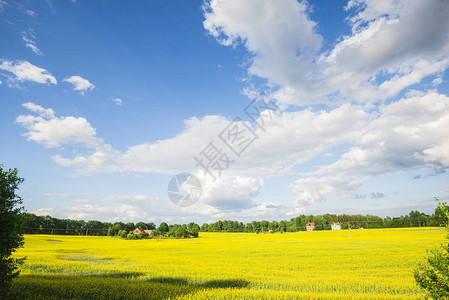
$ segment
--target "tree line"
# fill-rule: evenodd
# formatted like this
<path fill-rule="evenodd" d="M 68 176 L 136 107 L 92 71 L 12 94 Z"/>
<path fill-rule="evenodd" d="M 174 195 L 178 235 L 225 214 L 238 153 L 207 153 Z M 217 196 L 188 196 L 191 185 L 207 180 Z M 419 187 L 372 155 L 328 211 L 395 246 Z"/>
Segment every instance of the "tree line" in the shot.
<path fill-rule="evenodd" d="M 290 232 L 305 231 L 307 223 L 314 222 L 317 230 L 330 230 L 333 223 L 339 223 L 343 229 L 351 229 L 364 228 L 368 229 L 377 228 L 422 227 L 438 227 L 447 225 L 447 217 L 438 206 L 431 216 L 416 210 L 399 217 L 387 217 L 383 218 L 372 215 L 349 215 L 345 214 L 303 215 L 288 220 L 274 221 L 255 221 L 247 223 L 236 221 L 226 220 L 209 223 L 205 223 L 201 226 L 193 222 L 186 224 L 169 224 L 162 222 L 157 226 L 152 222 L 148 223 L 142 222 L 135 223 L 131 222 L 126 223 L 122 222 L 102 222 L 93 220 L 89 221 L 53 218 L 49 216 L 38 216 L 31 213 L 23 213 L 24 222 L 23 229 L 26 234 L 90 235 L 107 235 L 112 236 L 123 235 L 124 232 L 128 233 L 138 227 L 147 230 L 153 230 L 153 236 L 177 237 L 181 236 L 194 237 L 198 236 L 198 232 L 249 232 L 256 233 L 279 232 Z"/>
<path fill-rule="evenodd" d="M 417 211 L 411 211 L 408 215 L 397 217 L 387 217 L 383 218 L 372 215 L 349 215 L 345 214 L 339 215 L 334 214 L 314 215 L 301 215 L 290 220 L 274 221 L 255 221 L 245 224 L 241 222 L 225 220 L 201 225 L 201 232 L 252 232 L 256 233 L 277 232 L 290 232 L 305 231 L 307 223 L 311 222 L 315 223 L 315 230 L 331 230 L 332 224 L 337 223 L 341 225 L 342 229 L 355 229 L 364 228 L 368 229 L 379 228 L 419 227 L 438 227 L 447 225 L 447 217 L 442 213 L 440 208 L 437 207 L 434 214 L 430 215 Z"/>

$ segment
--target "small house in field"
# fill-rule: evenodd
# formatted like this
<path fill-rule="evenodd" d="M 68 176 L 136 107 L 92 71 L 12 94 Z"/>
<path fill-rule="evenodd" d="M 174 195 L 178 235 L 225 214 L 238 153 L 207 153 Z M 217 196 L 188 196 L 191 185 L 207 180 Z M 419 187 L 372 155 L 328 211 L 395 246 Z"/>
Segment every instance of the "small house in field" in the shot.
<path fill-rule="evenodd" d="M 153 230 L 144 230 L 143 228 L 139 227 L 136 228 L 132 231 L 130 231 L 134 234 L 146 233 L 147 234 L 150 236 L 153 232 Z"/>
<path fill-rule="evenodd" d="M 309 231 L 313 231 L 315 228 L 315 224 L 314 222 L 310 222 L 306 224 L 306 230 Z"/>
<path fill-rule="evenodd" d="M 134 234 L 146 233 L 145 232 L 145 230 L 143 228 L 139 227 L 135 228 L 132 232 Z"/>
<path fill-rule="evenodd" d="M 341 225 L 338 223 L 333 223 L 331 227 L 332 227 L 332 230 L 341 230 Z"/>

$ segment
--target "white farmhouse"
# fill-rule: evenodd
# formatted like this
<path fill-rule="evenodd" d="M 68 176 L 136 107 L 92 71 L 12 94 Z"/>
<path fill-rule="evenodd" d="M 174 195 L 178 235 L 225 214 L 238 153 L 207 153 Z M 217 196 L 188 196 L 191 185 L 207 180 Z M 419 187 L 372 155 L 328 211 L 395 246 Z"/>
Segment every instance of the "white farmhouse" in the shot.
<path fill-rule="evenodd" d="M 339 223 L 336 223 L 332 224 L 332 230 L 341 230 L 341 225 Z"/>

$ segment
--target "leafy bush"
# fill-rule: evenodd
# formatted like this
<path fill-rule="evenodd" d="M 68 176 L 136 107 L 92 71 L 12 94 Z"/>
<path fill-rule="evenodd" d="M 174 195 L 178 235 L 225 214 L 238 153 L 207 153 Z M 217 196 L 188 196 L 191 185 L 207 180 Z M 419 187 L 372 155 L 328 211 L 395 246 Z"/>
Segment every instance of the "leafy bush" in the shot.
<path fill-rule="evenodd" d="M 134 237 L 137 239 L 144 239 L 149 237 L 149 235 L 147 233 L 143 232 L 138 234 Z"/>
<path fill-rule="evenodd" d="M 122 238 L 126 238 L 127 237 L 127 233 L 126 230 L 119 230 L 117 235 Z"/>
<path fill-rule="evenodd" d="M 131 240 L 138 238 L 135 236 L 137 235 L 135 235 L 132 233 L 128 233 L 126 237 L 126 239 Z"/>
<path fill-rule="evenodd" d="M 427 251 L 428 255 L 425 262 L 420 263 L 420 265 L 414 269 L 414 276 L 416 281 L 419 286 L 427 291 L 429 295 L 435 299 L 449 299 L 449 241 L 447 240 L 437 248 Z M 436 197 L 439 206 L 437 210 L 440 211 L 446 221 L 448 220 L 449 214 L 447 203 L 440 202 L 438 197 Z M 449 239 L 448 235 L 447 239 Z"/>
<path fill-rule="evenodd" d="M 447 299 L 449 295 L 449 242 L 446 242 L 436 249 L 428 250 L 428 256 L 425 263 L 421 263 L 414 271 L 415 279 L 420 287 L 424 288 L 434 299 Z"/>

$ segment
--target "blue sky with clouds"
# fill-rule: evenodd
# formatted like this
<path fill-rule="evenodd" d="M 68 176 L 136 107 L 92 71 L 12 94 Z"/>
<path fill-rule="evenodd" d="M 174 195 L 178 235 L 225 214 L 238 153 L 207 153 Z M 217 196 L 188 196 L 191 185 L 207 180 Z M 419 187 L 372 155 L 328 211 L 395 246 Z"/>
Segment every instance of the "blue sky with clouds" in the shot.
<path fill-rule="evenodd" d="M 449 98 L 447 69 L 449 65 L 449 3 L 445 1 L 388 1 L 362 0 L 340 1 L 253 0 L 163 1 L 22 1 L 0 0 L 1 32 L 0 57 L 0 161 L 6 168 L 17 167 L 25 181 L 20 190 L 27 211 L 64 218 L 135 221 L 204 222 L 226 219 L 246 221 L 287 219 L 302 213 L 358 213 L 396 216 L 417 209 L 431 214 L 435 207 L 434 196 L 449 199 Z M 177 207 L 167 198 L 167 185 L 173 174 L 190 171 L 200 179 L 203 189 L 201 201 L 190 207 Z M 238 157 L 219 137 L 226 128 L 235 124 L 258 136 Z M 211 141 L 220 151 L 221 174 L 211 166 L 215 179 L 195 163 Z M 243 111 L 255 99 L 259 105 L 262 92 L 280 108 L 277 112 L 262 111 L 256 125 Z M 232 122 L 238 116 L 243 122 Z"/>

